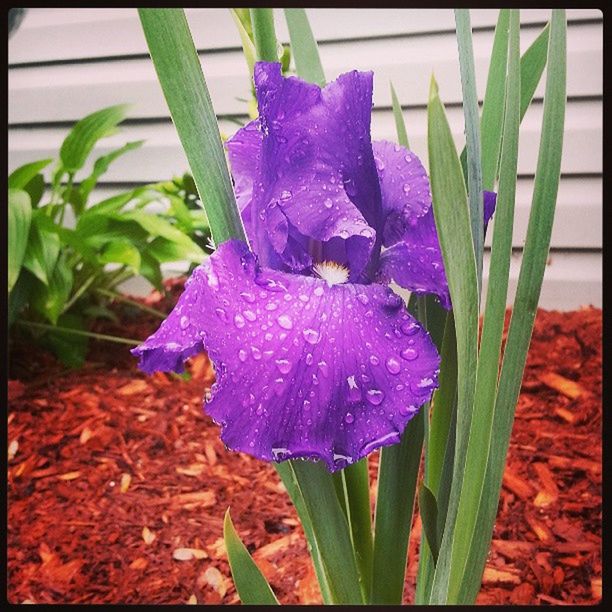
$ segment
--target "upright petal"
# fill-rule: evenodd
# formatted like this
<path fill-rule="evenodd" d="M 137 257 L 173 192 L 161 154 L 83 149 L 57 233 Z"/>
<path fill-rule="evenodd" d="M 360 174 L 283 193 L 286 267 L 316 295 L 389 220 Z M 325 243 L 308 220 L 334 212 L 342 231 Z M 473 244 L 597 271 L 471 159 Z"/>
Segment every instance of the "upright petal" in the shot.
<path fill-rule="evenodd" d="M 345 467 L 378 447 L 398 442 L 407 422 L 430 397 L 437 384 L 439 357 L 430 337 L 416 321 L 406 313 L 401 299 L 382 285 L 339 284 L 330 286 L 320 279 L 260 268 L 244 243 L 233 241 L 222 244 L 206 263 L 197 268 L 179 302 L 162 327 L 133 352 L 141 357 L 141 365 L 146 371 L 176 366 L 183 357 L 205 347 L 213 363 L 218 378 L 205 410 L 222 426 L 222 438 L 228 447 L 270 461 L 301 457 L 324 460 L 331 471 Z"/>
<path fill-rule="evenodd" d="M 432 207 L 421 217 L 414 219 L 403 227 L 403 239 L 381 253 L 377 280 L 384 282 L 394 281 L 400 286 L 418 294 L 430 293 L 436 295 L 444 308 L 448 310 L 452 307 L 442 254 L 437 234 L 433 211 Z M 485 231 L 495 208 L 496 196 L 494 192 L 484 191 L 484 215 Z"/>
<path fill-rule="evenodd" d="M 376 231 L 380 215 L 380 195 L 369 135 L 372 89 L 372 74 L 354 72 L 343 75 L 323 89 L 293 77 L 283 78 L 279 64 L 257 62 L 254 75 L 259 108 L 259 130 L 246 126 L 227 143 L 235 183 L 254 230 L 253 247 L 264 265 L 276 267 L 274 254 L 278 255 L 287 270 L 299 271 L 298 265 L 312 263 L 312 256 L 319 260 L 333 258 L 350 269 L 352 279 L 356 279 L 365 267 L 376 242 Z M 256 133 L 261 137 L 258 164 L 252 163 L 251 144 L 257 145 Z"/>
<path fill-rule="evenodd" d="M 403 239 L 407 229 L 416 224 L 419 218 L 424 216 L 431 207 L 432 202 L 429 179 L 423 165 L 415 154 L 402 146 L 386 141 L 374 141 L 373 149 L 380 186 L 382 199 L 383 221 L 383 246 L 390 246 Z"/>

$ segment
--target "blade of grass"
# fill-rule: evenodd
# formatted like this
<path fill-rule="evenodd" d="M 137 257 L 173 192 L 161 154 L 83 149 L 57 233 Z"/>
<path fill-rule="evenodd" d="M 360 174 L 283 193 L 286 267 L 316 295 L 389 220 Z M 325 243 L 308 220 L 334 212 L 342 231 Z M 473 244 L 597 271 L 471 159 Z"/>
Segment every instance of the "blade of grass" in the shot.
<path fill-rule="evenodd" d="M 494 437 L 491 442 L 483 495 L 477 519 L 479 535 L 470 551 L 467 562 L 470 578 L 462 584 L 458 600 L 468 602 L 475 601 L 493 529 L 516 403 L 518 399 L 549 248 L 560 175 L 566 99 L 566 19 L 564 10 L 557 9 L 552 11 L 542 128 L 532 205 L 512 316 L 505 349 L 497 394 L 493 424 Z"/>
<path fill-rule="evenodd" d="M 312 32 L 305 10 L 301 8 L 285 8 L 284 12 L 289 32 L 292 53 L 295 60 L 296 71 L 300 78 L 323 87 L 326 82 L 323 68 L 320 58 L 316 41 Z"/>
<path fill-rule="evenodd" d="M 273 9 L 261 8 L 250 9 L 251 20 L 253 29 L 254 44 L 256 52 L 257 60 L 272 62 L 278 62 L 278 50 L 274 24 L 274 18 Z"/>
<path fill-rule="evenodd" d="M 479 296 L 482 280 L 482 268 L 484 237 L 483 202 L 478 101 L 476 85 L 474 59 L 470 18 L 468 9 L 455 9 L 455 16 L 463 99 L 467 157 L 466 159 L 468 196 L 472 234 L 477 271 L 478 294 Z"/>
<path fill-rule="evenodd" d="M 409 149 L 409 142 L 400 103 L 393 85 L 394 84 L 390 83 L 391 96 L 392 100 L 392 105 L 396 129 L 399 144 Z"/>
<path fill-rule="evenodd" d="M 356 559 L 364 601 L 368 601 L 371 586 L 373 550 L 368 464 L 367 457 L 358 462 L 344 469 L 338 473 L 334 474 L 334 481 L 338 477 L 342 488 L 340 503 L 344 502 L 343 510 L 346 514 L 350 529 L 351 539 Z"/>
<path fill-rule="evenodd" d="M 332 598 L 325 573 L 321 556 L 310 518 L 302 494 L 296 481 L 294 472 L 290 461 L 275 464 L 274 466 L 286 489 L 296 509 L 306 536 L 309 550 L 313 563 L 317 577 L 323 601 L 326 604 L 332 604 Z"/>
<path fill-rule="evenodd" d="M 212 236 L 217 245 L 231 238 L 246 240 L 240 216 L 235 201 L 215 114 L 186 18 L 183 9 L 139 9 L 139 14 L 151 56 L 172 117 L 190 165 L 191 171 L 210 224 Z"/>
<path fill-rule="evenodd" d="M 520 119 L 522 120 L 532 100 L 542 75 L 546 62 L 549 31 L 549 24 L 547 24 L 535 40 L 521 57 L 520 67 L 521 73 L 521 108 Z M 485 189 L 492 189 L 497 178 L 499 167 L 496 159 L 496 170 L 494 178 L 491 183 L 486 164 L 490 160 L 488 147 L 497 141 L 489 132 L 493 129 L 498 130 L 500 135 L 503 118 L 498 115 L 499 109 L 495 101 L 496 96 L 491 100 L 489 92 L 499 92 L 500 88 L 504 92 L 505 86 L 497 78 L 490 83 L 491 76 L 499 74 L 499 67 L 493 72 L 493 65 L 490 66 L 483 106 L 483 116 L 481 122 L 481 128 L 483 171 L 483 185 Z M 488 106 L 491 110 L 490 118 L 496 115 L 497 119 L 485 122 L 485 112 Z M 465 146 L 461 154 L 462 167 L 466 167 L 466 151 Z M 500 51 L 493 54 L 492 60 L 500 61 Z M 501 144 L 495 144 L 496 149 L 499 153 Z M 494 40 L 494 51 L 498 41 Z M 485 146 L 487 146 L 487 152 L 485 158 Z M 496 27 L 496 40 L 498 34 Z"/>
<path fill-rule="evenodd" d="M 363 603 L 357 566 L 351 540 L 349 526 L 342 510 L 331 478 L 325 466 L 321 463 L 303 460 L 293 460 L 291 464 L 296 484 L 300 491 L 321 558 L 323 568 L 333 604 L 356 604 Z"/>
<path fill-rule="evenodd" d="M 447 601 L 456 602 L 462 582 L 470 579 L 466 563 L 473 539 L 478 537 L 476 520 L 483 489 L 490 442 L 493 435 L 492 427 L 499 359 L 502 339 L 512 244 L 514 205 L 516 185 L 520 112 L 519 31 L 520 26 L 518 11 L 513 9 L 510 14 L 508 77 L 505 97 L 506 103 L 501 160 L 501 172 L 486 305 L 480 346 L 475 397 L 462 487 L 452 541 L 448 597 Z"/>
<path fill-rule="evenodd" d="M 273 591 L 236 532 L 231 519 L 229 507 L 225 514 L 223 528 L 224 540 L 233 580 L 242 604 L 247 605 L 280 605 Z"/>
<path fill-rule="evenodd" d="M 253 79 L 254 68 L 256 52 L 254 44 L 245 28 L 241 19 L 237 12 L 237 9 L 230 9 L 230 12 L 239 33 L 243 50 L 243 54 L 248 67 L 251 80 Z"/>
<path fill-rule="evenodd" d="M 498 173 L 498 162 L 500 154 L 503 122 L 505 86 L 507 67 L 509 14 L 509 9 L 500 9 L 496 26 L 482 111 L 481 124 L 482 185 L 484 190 L 493 190 Z"/>
<path fill-rule="evenodd" d="M 456 445 L 451 499 L 438 562 L 432 587 L 435 602 L 438 590 L 445 590 L 447 578 L 445 544 L 451 534 L 448 526 L 454 523 L 457 505 L 453 500 L 453 491 L 460 491 L 474 394 L 477 358 L 478 316 L 478 296 L 475 254 L 471 234 L 470 214 L 461 166 L 454 144 L 444 109 L 439 97 L 437 85 L 432 76 L 428 109 L 428 145 L 434 216 L 439 237 L 453 305 L 457 339 L 458 381 L 457 389 L 458 395 Z"/>
<path fill-rule="evenodd" d="M 412 520 L 416 488 L 424 431 L 424 407 L 408 424 L 404 432 L 400 443 L 392 446 L 385 447 L 381 450 L 378 479 L 378 488 L 375 515 L 375 529 L 372 582 L 370 604 L 400 604 L 402 600 L 407 553 L 407 546 Z"/>

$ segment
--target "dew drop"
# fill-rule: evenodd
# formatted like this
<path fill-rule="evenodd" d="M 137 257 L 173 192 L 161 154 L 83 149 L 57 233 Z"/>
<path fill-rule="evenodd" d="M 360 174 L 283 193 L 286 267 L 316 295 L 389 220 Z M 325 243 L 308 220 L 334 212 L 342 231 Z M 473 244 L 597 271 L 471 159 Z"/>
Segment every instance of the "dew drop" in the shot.
<path fill-rule="evenodd" d="M 350 402 L 357 402 L 361 400 L 361 391 L 355 380 L 355 376 L 353 375 L 347 378 L 348 389 L 347 393 L 347 397 Z"/>
<path fill-rule="evenodd" d="M 313 345 L 317 343 L 320 339 L 320 335 L 318 331 L 317 331 L 313 329 L 306 328 L 308 329 L 303 330 L 303 334 L 304 338 L 308 343 Z"/>
<path fill-rule="evenodd" d="M 313 292 L 315 296 L 320 297 L 322 294 L 323 296 L 324 291 L 323 287 L 319 286 L 317 286 L 314 290 Z"/>
<path fill-rule="evenodd" d="M 244 349 L 240 349 L 238 353 L 238 356 L 241 362 L 245 362 L 247 359 L 247 353 Z"/>
<path fill-rule="evenodd" d="M 292 319 L 288 316 L 288 315 L 284 314 L 280 316 L 279 316 L 277 320 L 279 325 L 283 328 L 288 330 L 292 329 L 293 325 Z"/>
<path fill-rule="evenodd" d="M 381 390 L 375 389 L 369 389 L 366 393 L 366 397 L 369 402 L 373 405 L 377 406 L 382 402 L 384 398 L 384 394 Z"/>
<path fill-rule="evenodd" d="M 329 378 L 329 367 L 327 363 L 323 360 L 318 363 L 318 366 L 321 372 L 325 378 Z"/>
<path fill-rule="evenodd" d="M 284 359 L 279 359 L 275 361 L 278 368 L 281 373 L 286 374 L 290 371 L 291 367 L 291 363 L 288 360 Z"/>
<path fill-rule="evenodd" d="M 249 310 L 245 310 L 243 313 L 244 317 L 251 322 L 256 320 L 257 316 L 256 315 L 253 311 Z"/>
<path fill-rule="evenodd" d="M 190 322 L 189 318 L 186 316 L 182 316 L 180 319 L 180 328 L 184 330 L 189 326 Z"/>
<path fill-rule="evenodd" d="M 285 202 L 285 201 L 289 200 L 292 196 L 292 192 L 288 190 L 283 190 L 280 196 L 280 200 Z"/>
<path fill-rule="evenodd" d="M 313 355 L 310 353 L 309 352 L 306 356 L 305 360 L 307 365 L 311 365 L 313 362 Z"/>
<path fill-rule="evenodd" d="M 357 298 L 363 305 L 367 305 L 369 303 L 369 299 L 367 295 L 365 294 L 357 294 Z"/>
<path fill-rule="evenodd" d="M 226 311 L 222 308 L 218 307 L 220 308 L 216 308 L 215 311 L 217 315 L 221 320 L 226 321 L 227 321 L 227 315 Z"/>
<path fill-rule="evenodd" d="M 301 302 L 307 303 L 309 300 L 309 296 L 308 296 L 304 294 L 300 294 L 299 298 Z"/>
<path fill-rule="evenodd" d="M 255 297 L 252 293 L 248 292 L 241 292 L 240 294 L 243 299 L 248 302 L 251 303 L 255 302 Z"/>
<path fill-rule="evenodd" d="M 398 374 L 399 373 L 401 369 L 401 365 L 399 361 L 394 357 L 391 357 L 387 359 L 386 363 L 386 367 L 389 372 L 394 375 Z"/>
<path fill-rule="evenodd" d="M 415 335 L 413 334 L 417 333 L 419 327 L 417 323 L 413 321 L 410 321 L 403 323 L 400 328 L 402 332 L 403 333 L 408 336 Z"/>
<path fill-rule="evenodd" d="M 264 410 L 262 404 L 261 405 L 260 403 L 255 412 L 257 416 L 261 416 L 264 412 Z"/>
<path fill-rule="evenodd" d="M 350 424 L 354 422 L 354 418 L 353 414 L 349 412 L 345 415 L 345 419 L 344 419 L 346 423 Z"/>
<path fill-rule="evenodd" d="M 418 352 L 416 349 L 412 348 L 406 348 L 401 351 L 401 357 L 405 359 L 405 360 L 412 361 L 418 358 Z"/>
<path fill-rule="evenodd" d="M 237 313 L 234 317 L 234 323 L 237 328 L 243 328 L 245 325 L 245 321 L 242 315 L 238 314 Z"/>
<path fill-rule="evenodd" d="M 372 354 L 369 358 L 370 363 L 375 366 L 379 364 L 380 362 L 380 360 L 376 355 Z"/>
<path fill-rule="evenodd" d="M 323 203 L 325 207 L 325 208 L 329 209 L 332 208 L 333 204 L 332 200 L 330 198 L 326 198 Z"/>
<path fill-rule="evenodd" d="M 402 405 L 400 408 L 400 413 L 406 416 L 413 414 L 416 409 L 417 408 L 413 405 Z"/>
<path fill-rule="evenodd" d="M 257 347 L 253 346 L 251 346 L 251 352 L 254 360 L 260 360 L 262 356 L 261 352 Z"/>
<path fill-rule="evenodd" d="M 271 311 L 276 310 L 278 306 L 275 302 L 270 302 L 265 305 L 266 310 Z"/>

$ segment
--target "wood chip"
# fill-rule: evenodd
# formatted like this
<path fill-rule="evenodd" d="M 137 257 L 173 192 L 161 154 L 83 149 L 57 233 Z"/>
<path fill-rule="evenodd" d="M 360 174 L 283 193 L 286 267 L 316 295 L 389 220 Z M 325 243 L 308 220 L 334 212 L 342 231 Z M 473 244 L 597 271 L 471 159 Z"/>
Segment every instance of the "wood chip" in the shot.
<path fill-rule="evenodd" d="M 503 477 L 503 485 L 521 499 L 526 500 L 530 498 L 533 494 L 533 490 L 529 483 L 508 468 L 506 468 Z"/>
<path fill-rule="evenodd" d="M 595 599 L 600 600 L 602 596 L 602 578 L 592 578 L 591 581 L 591 589 L 592 595 Z"/>
<path fill-rule="evenodd" d="M 156 534 L 150 530 L 147 526 L 144 526 L 142 532 L 142 537 L 145 543 L 145 544 L 150 545 L 156 538 Z"/>
<path fill-rule="evenodd" d="M 181 561 L 188 561 L 194 559 L 201 559 L 208 558 L 207 552 L 201 549 L 191 548 L 178 548 L 173 551 L 173 559 Z"/>
<path fill-rule="evenodd" d="M 202 576 L 203 580 L 217 592 L 222 599 L 224 597 L 231 583 L 215 566 L 210 566 L 203 572 Z"/>
<path fill-rule="evenodd" d="M 276 540 L 260 548 L 253 553 L 253 557 L 269 557 L 280 551 L 289 547 L 299 540 L 299 535 L 295 533 L 292 533 Z"/>
<path fill-rule="evenodd" d="M 555 408 L 555 414 L 571 425 L 578 423 L 578 418 L 575 414 L 564 408 L 558 407 L 560 408 Z"/>
<path fill-rule="evenodd" d="M 127 396 L 134 395 L 138 393 L 143 393 L 149 390 L 149 385 L 145 380 L 137 379 L 121 387 L 117 390 L 117 394 L 121 396 Z"/>
<path fill-rule="evenodd" d="M 61 480 L 68 481 L 76 479 L 80 477 L 82 472 L 78 471 L 71 471 L 57 476 L 57 478 Z"/>
<path fill-rule="evenodd" d="M 547 465 L 541 462 L 531 464 L 535 471 L 541 484 L 541 488 L 533 502 L 536 507 L 548 507 L 558 499 L 559 492 L 553 475 Z"/>
<path fill-rule="evenodd" d="M 8 459 L 9 461 L 13 460 L 17 452 L 19 447 L 19 443 L 17 439 L 13 439 L 9 444 L 8 449 Z"/>
<path fill-rule="evenodd" d="M 128 473 L 123 473 L 121 477 L 120 484 L 120 492 L 125 494 L 128 490 L 130 486 L 132 478 L 130 474 Z"/>
<path fill-rule="evenodd" d="M 130 569 L 139 570 L 145 569 L 148 565 L 148 561 L 147 559 L 143 557 L 139 557 L 130 563 L 129 567 Z"/>
<path fill-rule="evenodd" d="M 483 584 L 515 584 L 517 585 L 521 583 L 520 577 L 515 573 L 509 571 L 501 570 L 488 566 L 484 569 L 483 580 Z"/>
<path fill-rule="evenodd" d="M 583 387 L 577 383 L 553 372 L 547 371 L 539 375 L 539 380 L 549 387 L 570 398 L 571 399 L 575 399 L 581 396 L 585 391 Z"/>
<path fill-rule="evenodd" d="M 528 524 L 539 540 L 545 543 L 549 544 L 554 542 L 555 540 L 554 536 L 550 529 L 542 522 L 534 517 L 526 513 L 525 519 Z"/>

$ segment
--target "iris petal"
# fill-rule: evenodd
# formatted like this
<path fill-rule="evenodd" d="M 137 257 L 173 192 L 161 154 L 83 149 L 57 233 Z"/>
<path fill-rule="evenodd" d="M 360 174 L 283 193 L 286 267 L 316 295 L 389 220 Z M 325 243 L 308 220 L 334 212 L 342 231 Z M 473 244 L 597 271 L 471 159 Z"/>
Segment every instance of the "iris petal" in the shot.
<path fill-rule="evenodd" d="M 324 280 L 262 268 L 243 242 L 233 241 L 222 244 L 204 264 L 195 270 L 179 302 L 160 329 L 135 350 L 145 370 L 176 368 L 184 358 L 205 347 L 216 369 L 217 381 L 205 410 L 222 426 L 222 438 L 228 447 L 268 461 L 300 457 L 322 459 L 331 471 L 341 469 L 381 446 L 397 443 L 407 423 L 422 405 L 429 400 L 437 384 L 439 357 L 433 343 L 419 323 L 406 313 L 402 300 L 383 285 L 327 284 Z"/>
<path fill-rule="evenodd" d="M 277 254 L 287 270 L 299 271 L 311 265 L 313 254 L 318 261 L 332 258 L 350 269 L 352 279 L 356 279 L 365 267 L 376 240 L 376 229 L 380 214 L 380 196 L 369 136 L 372 88 L 372 73 L 347 73 L 323 89 L 293 77 L 283 78 L 279 64 L 257 62 L 254 75 L 259 106 L 260 118 L 239 131 L 227 144 L 238 197 L 245 222 L 254 228 L 247 232 L 255 251 L 266 266 L 276 267 Z M 312 241 L 320 242 L 318 249 L 313 248 Z"/>
<path fill-rule="evenodd" d="M 395 281 L 398 285 L 418 294 L 430 293 L 436 295 L 445 309 L 449 310 L 452 306 L 441 250 L 436 229 L 433 208 L 429 209 L 424 215 L 405 225 L 403 239 L 381 253 L 377 281 L 382 282 Z M 495 192 L 483 191 L 485 233 L 489 221 L 495 211 L 496 197 Z"/>
<path fill-rule="evenodd" d="M 373 146 L 374 157 L 380 183 L 384 219 L 383 242 L 384 246 L 390 246 L 403 239 L 406 233 L 431 207 L 432 203 L 429 180 L 422 164 L 417 156 L 406 148 L 388 141 L 374 141 Z"/>

